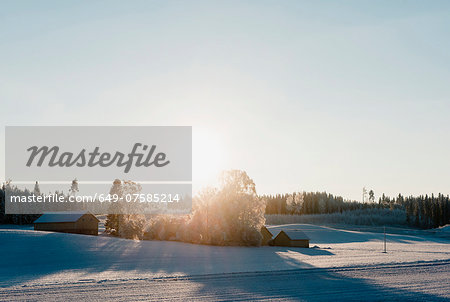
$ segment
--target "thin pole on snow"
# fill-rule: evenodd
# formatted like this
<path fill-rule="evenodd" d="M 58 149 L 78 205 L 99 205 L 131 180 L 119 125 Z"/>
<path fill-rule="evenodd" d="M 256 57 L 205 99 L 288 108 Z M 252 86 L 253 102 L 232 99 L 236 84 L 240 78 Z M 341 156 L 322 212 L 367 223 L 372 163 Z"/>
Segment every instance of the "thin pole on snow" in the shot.
<path fill-rule="evenodd" d="M 384 249 L 383 253 L 387 253 L 386 248 L 386 228 L 384 225 Z"/>

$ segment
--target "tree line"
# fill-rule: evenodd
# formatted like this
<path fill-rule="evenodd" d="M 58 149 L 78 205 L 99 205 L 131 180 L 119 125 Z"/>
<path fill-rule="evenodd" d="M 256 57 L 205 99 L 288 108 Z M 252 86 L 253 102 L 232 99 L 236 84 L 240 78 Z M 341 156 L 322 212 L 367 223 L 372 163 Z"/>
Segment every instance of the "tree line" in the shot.
<path fill-rule="evenodd" d="M 8 186 L 12 193 L 17 195 L 21 195 L 28 196 L 38 192 L 32 192 L 26 189 L 22 190 L 14 186 L 10 186 L 4 183 L 0 189 L 0 224 L 20 224 L 18 225 L 26 224 L 30 224 L 40 216 L 39 214 L 6 214 L 5 208 L 6 194 L 6 186 Z"/>
<path fill-rule="evenodd" d="M 262 197 L 266 202 L 266 214 L 304 215 L 313 214 L 328 214 L 347 211 L 370 209 L 382 209 L 399 210 L 406 215 L 406 220 L 408 225 L 422 228 L 434 228 L 445 225 L 450 223 L 450 200 L 449 195 L 440 194 L 436 195 L 432 194 L 431 195 L 410 196 L 406 197 L 401 194 L 394 198 L 389 197 L 383 194 L 376 203 L 373 197 L 369 199 L 374 201 L 367 203 L 363 203 L 349 200 L 324 192 L 295 192 L 290 194 L 263 195 Z"/>
<path fill-rule="evenodd" d="M 347 200 L 340 196 L 335 196 L 326 192 L 296 192 L 288 194 L 264 195 L 258 196 L 258 200 L 262 200 L 265 206 L 265 214 L 300 215 L 341 213 L 350 211 L 370 209 L 383 209 L 398 210 L 406 215 L 406 221 L 408 225 L 423 228 L 434 228 L 445 225 L 450 223 L 450 200 L 449 195 L 445 195 L 440 193 L 436 195 L 404 196 L 401 194 L 393 198 L 389 197 L 384 194 L 379 198 L 377 203 L 373 197 L 372 189 L 368 203 L 363 203 L 355 201 Z M 30 224 L 40 216 L 33 214 L 5 214 L 5 189 L 11 190 L 16 195 L 20 195 L 41 194 L 37 182 L 33 191 L 25 190 L 20 189 L 7 183 L 0 188 L 0 224 Z M 77 185 L 75 179 L 69 191 L 77 191 Z M 74 190 L 74 183 L 76 186 Z"/>
<path fill-rule="evenodd" d="M 41 214 L 6 214 L 5 206 L 7 191 L 10 195 L 19 196 L 23 196 L 27 197 L 32 195 L 37 196 L 41 195 L 41 192 L 39 184 L 37 180 L 32 191 L 26 188 L 22 189 L 15 185 L 11 184 L 11 182 L 7 180 L 0 188 L 0 224 L 32 224 L 35 220 L 41 216 Z M 77 179 L 73 180 L 69 190 L 68 189 L 69 194 L 65 194 L 61 191 L 55 191 L 54 193 L 68 198 L 69 195 L 78 191 L 78 184 Z"/>

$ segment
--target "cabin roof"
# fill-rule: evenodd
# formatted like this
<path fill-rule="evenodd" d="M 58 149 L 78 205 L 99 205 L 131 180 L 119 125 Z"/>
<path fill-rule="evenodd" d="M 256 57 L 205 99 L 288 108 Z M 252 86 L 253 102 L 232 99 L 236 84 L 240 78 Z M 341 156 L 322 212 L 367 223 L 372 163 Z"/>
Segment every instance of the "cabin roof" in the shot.
<path fill-rule="evenodd" d="M 53 223 L 70 222 L 74 222 L 78 221 L 81 217 L 87 214 L 93 215 L 90 212 L 86 211 L 67 211 L 65 212 L 47 212 L 45 213 L 36 220 L 35 219 L 34 223 Z"/>
<path fill-rule="evenodd" d="M 271 236 L 273 236 L 272 232 L 266 227 L 268 226 L 264 226 L 260 229 L 262 230 L 266 230 Z"/>
<path fill-rule="evenodd" d="M 309 240 L 309 238 L 303 231 L 299 230 L 285 230 L 279 229 L 281 230 L 275 230 L 271 233 L 275 234 L 273 235 L 273 239 L 274 239 L 282 232 L 283 232 L 292 240 Z"/>
<path fill-rule="evenodd" d="M 309 240 L 309 238 L 303 231 L 299 230 L 283 230 L 284 233 L 292 240 Z"/>

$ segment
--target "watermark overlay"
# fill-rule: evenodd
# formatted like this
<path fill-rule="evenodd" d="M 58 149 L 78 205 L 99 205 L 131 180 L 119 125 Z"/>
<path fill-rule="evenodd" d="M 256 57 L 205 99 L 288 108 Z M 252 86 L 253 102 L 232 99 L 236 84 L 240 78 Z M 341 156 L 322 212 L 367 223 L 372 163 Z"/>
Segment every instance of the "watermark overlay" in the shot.
<path fill-rule="evenodd" d="M 88 210 L 95 214 L 129 214 L 190 213 L 192 203 L 192 127 L 36 127 L 20 126 L 18 127 L 6 127 L 5 136 L 5 177 L 11 180 L 5 187 L 5 213 L 10 214 L 39 214 L 46 212 Z"/>
<path fill-rule="evenodd" d="M 57 212 L 85 210 L 95 214 L 185 214 L 190 213 L 192 206 L 192 184 L 143 184 L 127 181 L 116 181 L 115 184 L 78 184 L 78 190 L 63 190 L 68 186 L 64 184 L 39 184 L 39 191 L 21 189 L 21 185 L 6 188 L 6 201 L 5 208 L 7 214 L 41 214 L 45 212 Z"/>

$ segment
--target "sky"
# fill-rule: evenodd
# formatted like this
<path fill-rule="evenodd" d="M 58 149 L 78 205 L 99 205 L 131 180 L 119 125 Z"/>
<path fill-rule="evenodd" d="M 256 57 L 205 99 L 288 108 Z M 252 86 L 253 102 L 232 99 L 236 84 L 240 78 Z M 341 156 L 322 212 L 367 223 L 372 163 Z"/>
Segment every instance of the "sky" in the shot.
<path fill-rule="evenodd" d="M 4 125 L 193 125 L 193 172 L 194 190 L 212 183 L 222 169 L 244 169 L 255 182 L 258 193 L 269 194 L 299 191 L 325 191 L 351 199 L 361 200 L 362 188 L 373 189 L 377 198 L 383 193 L 388 195 L 438 193 L 450 194 L 450 17 L 450 2 L 444 1 L 8 1 L 0 0 L 0 141 L 4 144 Z M 0 180 L 4 179 L 4 148 L 0 148 Z"/>

